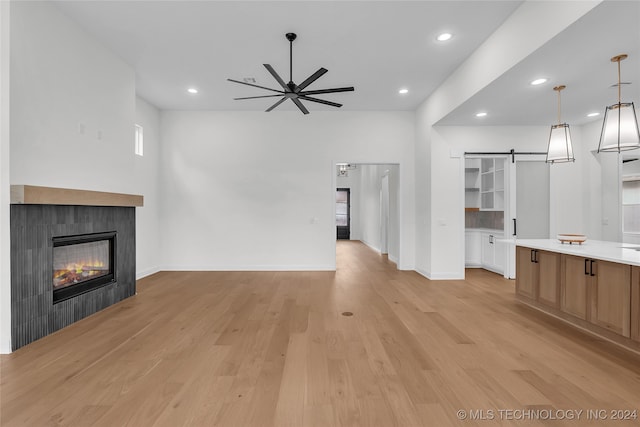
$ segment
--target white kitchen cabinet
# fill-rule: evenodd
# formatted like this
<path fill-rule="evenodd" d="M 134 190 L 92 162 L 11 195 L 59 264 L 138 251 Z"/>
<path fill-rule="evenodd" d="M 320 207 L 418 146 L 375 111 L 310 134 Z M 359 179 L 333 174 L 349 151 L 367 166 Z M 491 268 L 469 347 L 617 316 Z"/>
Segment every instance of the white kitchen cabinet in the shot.
<path fill-rule="evenodd" d="M 499 274 L 504 274 L 506 253 L 506 243 L 499 241 L 504 238 L 504 233 L 502 232 L 483 231 L 481 234 L 481 267 Z"/>
<path fill-rule="evenodd" d="M 482 267 L 481 232 L 477 230 L 465 230 L 465 266 L 469 268 L 477 268 Z"/>
<path fill-rule="evenodd" d="M 505 158 L 482 158 L 480 165 L 480 210 L 486 210 L 504 211 L 505 207 Z"/>
<path fill-rule="evenodd" d="M 465 159 L 465 209 L 480 209 L 480 159 Z"/>

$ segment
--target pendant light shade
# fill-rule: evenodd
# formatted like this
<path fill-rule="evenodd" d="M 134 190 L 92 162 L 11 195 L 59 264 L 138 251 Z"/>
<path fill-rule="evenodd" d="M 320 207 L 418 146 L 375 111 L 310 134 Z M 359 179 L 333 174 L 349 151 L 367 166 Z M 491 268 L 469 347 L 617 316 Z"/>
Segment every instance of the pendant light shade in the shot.
<path fill-rule="evenodd" d="M 607 107 L 605 113 L 598 151 L 611 152 L 618 152 L 640 148 L 640 136 L 635 108 L 633 103 L 619 103 Z"/>
<path fill-rule="evenodd" d="M 548 163 L 573 162 L 575 159 L 573 152 L 569 125 L 565 123 L 551 126 L 551 130 L 546 161 Z"/>
<path fill-rule="evenodd" d="M 560 114 L 561 108 L 561 103 L 560 92 L 567 87 L 562 85 L 553 88 L 558 94 L 558 125 L 551 125 L 551 130 L 549 140 L 546 161 L 548 163 L 552 163 L 574 162 L 575 158 L 573 152 L 572 144 L 569 126 L 567 123 L 561 123 L 561 118 Z"/>
<path fill-rule="evenodd" d="M 635 108 L 633 103 L 625 103 L 621 102 L 621 91 L 620 62 L 628 57 L 625 53 L 611 58 L 611 61 L 618 63 L 618 103 L 608 106 L 605 111 L 604 120 L 599 143 L 598 152 L 618 152 L 636 149 L 640 148 L 640 133 Z"/>

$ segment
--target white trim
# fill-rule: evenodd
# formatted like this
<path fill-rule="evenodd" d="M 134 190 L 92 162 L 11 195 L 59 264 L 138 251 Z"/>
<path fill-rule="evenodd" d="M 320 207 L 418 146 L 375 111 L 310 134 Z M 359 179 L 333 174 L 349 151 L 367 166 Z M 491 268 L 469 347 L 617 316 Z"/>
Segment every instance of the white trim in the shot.
<path fill-rule="evenodd" d="M 414 270 L 419 274 L 430 280 L 463 280 L 465 279 L 464 275 L 460 276 L 459 272 L 446 272 L 430 273 L 424 270 L 420 269 Z"/>
<path fill-rule="evenodd" d="M 424 270 L 420 268 L 417 268 L 415 271 L 422 276 L 430 280 L 429 273 Z"/>
<path fill-rule="evenodd" d="M 161 271 L 159 267 L 153 267 L 151 268 L 140 271 L 139 270 L 136 274 L 136 280 L 139 280 L 146 277 Z"/>
<path fill-rule="evenodd" d="M 335 266 L 327 265 L 166 265 L 161 268 L 160 271 L 234 271 L 308 271 L 334 271 L 336 270 Z"/>
<path fill-rule="evenodd" d="M 361 239 L 360 241 L 368 247 L 377 252 L 377 253 L 381 253 L 381 252 L 380 248 L 377 247 L 364 240 Z"/>
<path fill-rule="evenodd" d="M 459 272 L 440 272 L 436 273 L 432 273 L 430 279 L 433 280 L 463 280 L 465 279 L 464 274 L 462 275 L 461 276 Z"/>

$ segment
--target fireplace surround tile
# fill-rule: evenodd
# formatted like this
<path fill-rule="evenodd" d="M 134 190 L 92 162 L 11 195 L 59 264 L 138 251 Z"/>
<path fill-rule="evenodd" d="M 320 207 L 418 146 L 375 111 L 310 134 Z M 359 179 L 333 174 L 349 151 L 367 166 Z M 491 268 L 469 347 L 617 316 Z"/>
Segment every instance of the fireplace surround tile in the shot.
<path fill-rule="evenodd" d="M 135 207 L 47 205 L 11 204 L 11 287 L 12 309 L 12 346 L 15 350 L 135 294 Z M 54 304 L 52 280 L 53 264 L 53 237 L 108 232 L 117 231 L 116 260 L 116 276 L 115 281 L 88 292 Z"/>

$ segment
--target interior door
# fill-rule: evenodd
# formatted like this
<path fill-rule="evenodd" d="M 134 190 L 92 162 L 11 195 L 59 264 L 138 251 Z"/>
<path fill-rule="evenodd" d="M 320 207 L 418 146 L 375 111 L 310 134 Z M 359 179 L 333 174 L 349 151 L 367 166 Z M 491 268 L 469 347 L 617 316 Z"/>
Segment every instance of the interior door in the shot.
<path fill-rule="evenodd" d="M 338 239 L 350 240 L 350 188 L 337 188 L 336 193 L 336 216 L 337 238 Z"/>
<path fill-rule="evenodd" d="M 549 219 L 550 184 L 549 173 L 549 164 L 539 161 L 516 161 L 516 230 L 514 233 L 518 239 L 524 239 L 549 238 L 549 232 L 550 228 Z"/>
<path fill-rule="evenodd" d="M 522 239 L 549 238 L 550 226 L 550 171 L 549 166 L 542 158 L 534 160 L 517 160 L 512 166 L 511 170 L 515 169 L 515 173 L 511 172 L 510 185 L 510 207 L 509 216 L 505 216 L 505 228 L 510 231 L 504 237 L 513 239 L 508 248 L 507 265 L 505 272 L 505 277 L 516 278 L 515 239 Z"/>

